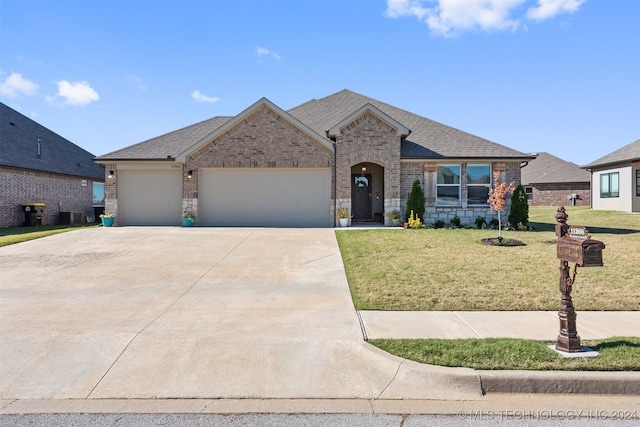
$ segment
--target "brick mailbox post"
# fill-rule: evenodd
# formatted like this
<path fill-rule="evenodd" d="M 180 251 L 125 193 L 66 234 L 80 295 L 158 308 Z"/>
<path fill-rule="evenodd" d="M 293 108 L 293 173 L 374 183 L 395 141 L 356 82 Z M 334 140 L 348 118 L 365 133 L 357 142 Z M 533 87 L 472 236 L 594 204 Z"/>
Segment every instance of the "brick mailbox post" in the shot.
<path fill-rule="evenodd" d="M 581 345 L 576 326 L 576 313 L 570 296 L 577 273 L 577 267 L 596 267 L 603 266 L 602 252 L 605 247 L 603 242 L 591 239 L 587 229 L 581 226 L 569 226 L 566 222 L 568 217 L 564 207 L 559 207 L 556 215 L 557 257 L 560 261 L 560 275 L 559 286 L 562 296 L 558 314 L 560 323 L 560 329 L 555 348 L 560 351 L 572 353 L 585 351 Z M 569 263 L 575 263 L 573 273 L 571 273 Z"/>

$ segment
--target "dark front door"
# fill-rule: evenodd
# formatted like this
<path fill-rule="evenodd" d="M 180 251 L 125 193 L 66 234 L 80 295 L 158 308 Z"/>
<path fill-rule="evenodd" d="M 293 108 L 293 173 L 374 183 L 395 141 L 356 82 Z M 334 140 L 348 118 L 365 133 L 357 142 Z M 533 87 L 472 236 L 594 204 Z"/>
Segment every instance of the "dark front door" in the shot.
<path fill-rule="evenodd" d="M 352 177 L 352 210 L 353 220 L 359 221 L 366 220 L 372 220 L 372 199 L 371 174 L 361 174 L 357 175 L 355 173 Z"/>

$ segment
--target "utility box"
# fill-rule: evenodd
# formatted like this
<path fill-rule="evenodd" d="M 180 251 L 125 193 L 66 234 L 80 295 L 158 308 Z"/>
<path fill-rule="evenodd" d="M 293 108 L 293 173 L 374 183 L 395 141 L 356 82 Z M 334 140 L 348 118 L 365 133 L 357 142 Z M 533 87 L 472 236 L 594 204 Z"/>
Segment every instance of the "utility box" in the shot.
<path fill-rule="evenodd" d="M 47 204 L 40 202 L 33 202 L 31 203 L 25 203 L 21 204 L 22 209 L 25 215 L 24 226 L 40 226 L 42 223 L 42 213 Z"/>

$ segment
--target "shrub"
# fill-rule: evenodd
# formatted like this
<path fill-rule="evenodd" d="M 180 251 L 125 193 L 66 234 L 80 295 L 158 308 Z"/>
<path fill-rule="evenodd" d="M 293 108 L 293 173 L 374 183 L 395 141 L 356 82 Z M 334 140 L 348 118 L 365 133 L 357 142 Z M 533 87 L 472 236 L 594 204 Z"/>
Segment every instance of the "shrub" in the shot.
<path fill-rule="evenodd" d="M 478 229 L 481 229 L 486 226 L 486 221 L 485 217 L 479 216 L 478 216 L 475 221 L 475 223 Z"/>
<path fill-rule="evenodd" d="M 529 209 L 527 196 L 523 187 L 520 183 L 516 188 L 512 196 L 511 209 L 508 217 L 508 221 L 510 224 L 514 224 L 526 226 L 528 222 L 528 213 Z"/>
<path fill-rule="evenodd" d="M 460 218 L 456 215 L 450 222 L 451 226 L 454 227 L 458 228 L 461 226 L 461 222 Z"/>
<path fill-rule="evenodd" d="M 434 224 L 434 228 L 438 229 L 440 228 L 444 228 L 445 222 L 442 220 L 436 220 Z"/>
<path fill-rule="evenodd" d="M 411 192 L 407 201 L 406 213 L 413 212 L 416 216 L 416 217 L 422 221 L 424 220 L 425 206 L 425 200 L 423 191 L 419 180 L 415 180 L 413 184 Z"/>
<path fill-rule="evenodd" d="M 498 219 L 496 218 L 492 218 L 490 221 L 490 227 L 493 229 L 498 229 L 498 228 L 500 225 L 500 223 Z"/>

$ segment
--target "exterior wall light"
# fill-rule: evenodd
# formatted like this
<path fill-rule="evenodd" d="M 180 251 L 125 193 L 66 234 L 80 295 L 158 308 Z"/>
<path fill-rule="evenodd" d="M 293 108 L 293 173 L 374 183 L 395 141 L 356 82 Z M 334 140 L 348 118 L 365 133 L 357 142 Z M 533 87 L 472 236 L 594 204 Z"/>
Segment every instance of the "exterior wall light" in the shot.
<path fill-rule="evenodd" d="M 193 171 L 191 170 L 189 170 L 187 176 L 188 179 L 191 179 L 193 175 Z"/>
<path fill-rule="evenodd" d="M 113 170 L 109 170 L 108 178 L 113 178 L 114 175 L 114 171 Z"/>

